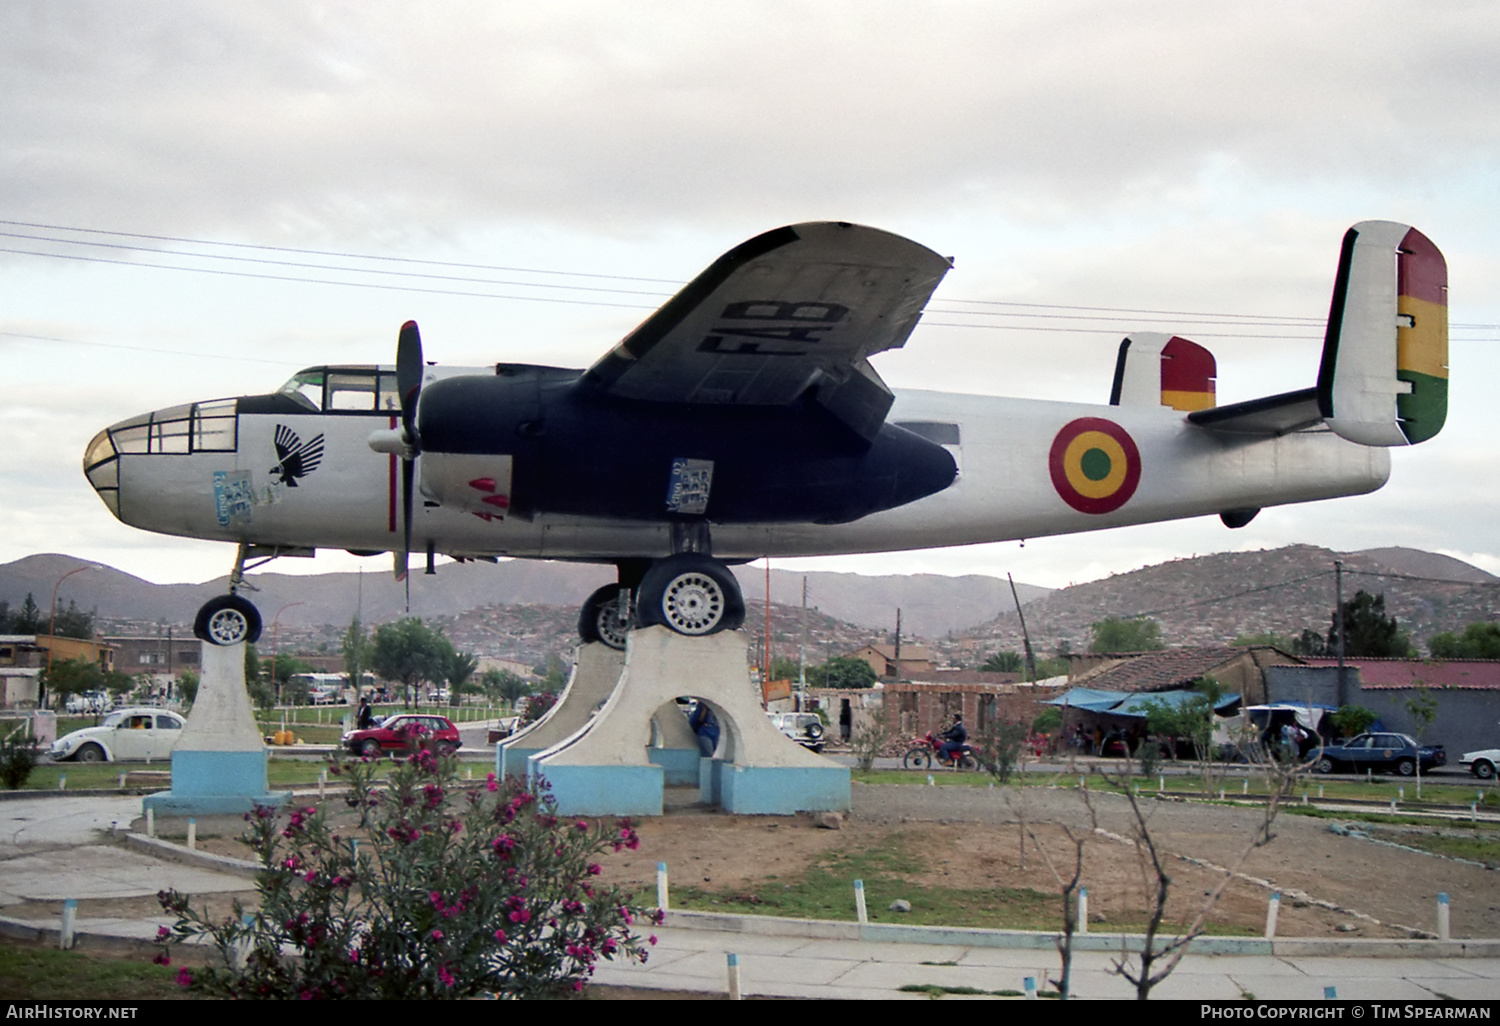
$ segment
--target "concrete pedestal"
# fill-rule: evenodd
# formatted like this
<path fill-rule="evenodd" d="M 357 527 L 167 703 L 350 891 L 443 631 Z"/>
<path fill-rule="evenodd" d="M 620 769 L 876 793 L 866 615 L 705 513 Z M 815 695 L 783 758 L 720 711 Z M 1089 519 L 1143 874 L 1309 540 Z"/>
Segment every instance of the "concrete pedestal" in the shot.
<path fill-rule="evenodd" d="M 521 776 L 527 773 L 527 761 L 530 757 L 570 736 L 586 724 L 599 706 L 606 701 L 618 685 L 625 660 L 625 653 L 597 642 L 580 645 L 568 685 L 553 707 L 538 720 L 497 745 L 496 776 Z"/>
<path fill-rule="evenodd" d="M 217 646 L 203 641 L 200 686 L 182 736 L 172 753 L 172 790 L 146 796 L 142 810 L 152 810 L 156 816 L 188 816 L 245 813 L 257 806 L 279 806 L 290 797 L 290 792 L 271 792 L 268 787 L 268 754 L 254 720 L 244 680 L 244 645 Z"/>
<path fill-rule="evenodd" d="M 619 682 L 598 714 L 569 735 L 528 758 L 528 773 L 545 776 L 564 815 L 660 815 L 663 786 L 669 771 L 690 783 L 684 747 L 653 747 L 686 726 L 680 713 L 672 713 L 677 696 L 693 696 L 713 709 L 722 729 L 719 749 L 713 760 L 699 760 L 697 779 L 704 798 L 731 812 L 789 814 L 801 811 L 847 810 L 850 806 L 849 769 L 802 749 L 776 729 L 766 716 L 748 672 L 748 635 L 741 631 L 689 638 L 658 625 L 630 632 Z"/>

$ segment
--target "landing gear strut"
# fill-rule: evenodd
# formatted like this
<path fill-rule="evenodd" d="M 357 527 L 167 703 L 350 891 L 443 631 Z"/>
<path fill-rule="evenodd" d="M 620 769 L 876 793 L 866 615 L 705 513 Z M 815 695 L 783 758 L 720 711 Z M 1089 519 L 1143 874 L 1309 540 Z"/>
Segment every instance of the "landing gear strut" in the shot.
<path fill-rule="evenodd" d="M 238 588 L 244 584 L 243 577 L 249 546 L 241 542 L 238 550 L 235 565 L 230 577 L 230 594 L 211 599 L 200 608 L 194 622 L 194 634 L 198 638 L 220 647 L 241 643 L 253 644 L 262 634 L 262 619 L 255 605 L 237 594 Z"/>
<path fill-rule="evenodd" d="M 584 642 L 599 642 L 618 650 L 624 650 L 626 637 L 632 626 L 664 625 L 678 634 L 702 636 L 739 628 L 745 619 L 744 596 L 734 576 L 722 562 L 700 553 L 682 553 L 651 563 L 633 589 L 629 583 L 612 584 L 595 592 L 583 606 L 578 630 Z"/>

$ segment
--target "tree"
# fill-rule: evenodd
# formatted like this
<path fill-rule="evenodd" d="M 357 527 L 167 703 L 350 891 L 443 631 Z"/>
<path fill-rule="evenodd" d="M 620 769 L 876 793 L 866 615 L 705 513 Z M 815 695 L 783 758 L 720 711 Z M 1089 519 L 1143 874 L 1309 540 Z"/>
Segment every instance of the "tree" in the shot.
<path fill-rule="evenodd" d="M 176 683 L 177 691 L 186 707 L 190 708 L 195 700 L 200 681 L 199 675 L 192 671 L 183 671 L 178 677 Z"/>
<path fill-rule="evenodd" d="M 846 656 L 832 659 L 820 666 L 812 667 L 807 670 L 808 683 L 813 687 L 837 689 L 848 689 L 867 688 L 873 686 L 877 678 L 874 669 L 864 660 Z"/>
<path fill-rule="evenodd" d="M 410 707 L 412 688 L 424 681 L 429 682 L 443 679 L 446 669 L 446 658 L 451 646 L 441 634 L 428 627 L 418 618 L 407 618 L 392 624 L 381 625 L 376 631 L 371 644 L 370 665 L 377 674 L 386 679 L 400 682 L 403 688 L 405 704 Z"/>
<path fill-rule="evenodd" d="M 803 670 L 797 660 L 781 657 L 776 657 L 772 661 L 768 680 L 787 680 L 796 681 Z"/>
<path fill-rule="evenodd" d="M 481 685 L 487 694 L 494 698 L 499 698 L 512 707 L 523 697 L 530 693 L 531 687 L 525 679 L 510 671 L 490 669 L 481 674 Z"/>
<path fill-rule="evenodd" d="M 1176 740 L 1180 738 L 1190 741 L 1206 783 L 1211 787 L 1214 708 L 1223 693 L 1222 688 L 1213 677 L 1205 677 L 1194 683 L 1197 693 L 1176 704 L 1170 704 L 1161 698 L 1147 701 L 1146 729 L 1153 735 L 1174 739 L 1171 749 L 1174 762 L 1176 758 Z"/>
<path fill-rule="evenodd" d="M 66 609 L 59 607 L 54 610 L 53 619 L 50 625 L 54 636 L 75 638 L 88 640 L 94 637 L 94 613 L 80 611 L 75 602 L 70 600 Z"/>
<path fill-rule="evenodd" d="M 1416 695 L 1406 700 L 1405 707 L 1414 724 L 1414 731 L 1417 747 L 1414 760 L 1416 777 L 1416 797 L 1421 800 L 1421 745 L 1426 733 L 1430 728 L 1436 717 L 1438 710 L 1438 704 L 1424 684 L 1419 683 Z"/>
<path fill-rule="evenodd" d="M 449 644 L 445 660 L 446 664 L 444 676 L 450 689 L 450 705 L 459 706 L 461 694 L 472 687 L 469 682 L 479 664 L 479 658 L 476 654 L 459 652 Z"/>
<path fill-rule="evenodd" d="M 43 670 L 39 678 L 38 705 L 45 705 L 46 698 L 50 693 L 65 701 L 67 696 L 105 689 L 105 673 L 96 662 L 85 658 L 54 659 L 50 666 Z"/>
<path fill-rule="evenodd" d="M 1432 636 L 1429 642 L 1429 651 L 1434 658 L 1500 659 L 1500 622 L 1475 622 L 1467 625 L 1461 636 L 1449 632 L 1443 632 Z"/>
<path fill-rule="evenodd" d="M 44 632 L 46 625 L 42 619 L 40 611 L 31 593 L 28 592 L 20 610 L 16 614 L 12 629 L 16 634 L 27 635 L 32 635 Z"/>
<path fill-rule="evenodd" d="M 978 668 L 984 672 L 1007 673 L 1015 673 L 1025 671 L 1025 661 L 1022 655 L 1012 650 L 1005 650 L 993 654 Z"/>
<path fill-rule="evenodd" d="M 1345 639 L 1344 655 L 1352 657 L 1387 657 L 1404 658 L 1415 654 L 1407 634 L 1401 631 L 1395 617 L 1386 617 L 1383 593 L 1373 596 L 1360 589 L 1352 599 L 1346 600 L 1332 618 L 1327 640 L 1327 652 L 1335 655 L 1338 651 L 1338 633 L 1341 613 Z"/>
<path fill-rule="evenodd" d="M 1090 652 L 1097 653 L 1133 652 L 1164 649 L 1165 645 L 1162 639 L 1160 625 L 1154 620 L 1144 617 L 1124 618 L 1110 616 L 1091 625 Z"/>
<path fill-rule="evenodd" d="M 7 634 L 18 633 L 13 629 L 14 616 L 10 610 L 9 602 L 5 600 L 0 600 L 0 634 Z"/>
<path fill-rule="evenodd" d="M 357 614 L 352 619 L 341 640 L 341 651 L 343 656 L 345 671 L 357 694 L 361 691 L 363 684 L 363 674 L 368 664 L 370 643 L 368 634 Z"/>
<path fill-rule="evenodd" d="M 1347 738 L 1356 736 L 1370 729 L 1379 717 L 1374 711 L 1364 707 L 1349 705 L 1344 705 L 1329 716 L 1332 724 L 1342 737 Z"/>
<path fill-rule="evenodd" d="M 1303 656 L 1322 657 L 1329 655 L 1329 647 L 1323 635 L 1314 630 L 1304 629 L 1298 639 L 1294 641 L 1291 654 Z M 1336 643 L 1333 654 L 1337 654 Z"/>

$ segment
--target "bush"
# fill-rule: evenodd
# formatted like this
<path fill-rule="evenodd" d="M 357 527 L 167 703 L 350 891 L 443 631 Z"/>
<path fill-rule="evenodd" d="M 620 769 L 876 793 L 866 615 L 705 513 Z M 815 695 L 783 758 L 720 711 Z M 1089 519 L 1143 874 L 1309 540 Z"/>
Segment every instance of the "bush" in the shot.
<path fill-rule="evenodd" d="M 248 837 L 263 866 L 257 880 L 261 911 L 247 914 L 237 901 L 229 918 L 213 919 L 176 892 L 162 892 L 160 901 L 178 920 L 157 937 L 168 947 L 157 960 L 170 963 L 170 945 L 202 938 L 219 951 L 216 964 L 178 973 L 181 985 L 220 998 L 463 998 L 492 993 L 510 997 L 556 997 L 581 992 L 598 958 L 646 960 L 646 948 L 630 927 L 637 917 L 659 922 L 661 916 L 632 906 L 629 895 L 599 883 L 599 855 L 639 843 L 628 821 L 614 823 L 560 822 L 544 785 L 533 791 L 523 781 L 490 779 L 480 788 L 455 793 L 455 762 L 422 750 L 390 775 L 388 791 L 374 791 L 375 761 L 332 764 L 352 785 L 351 803 L 371 825 L 360 841 L 337 832 L 320 809 L 299 807 L 283 818 L 265 807 L 248 816 Z"/>
<path fill-rule="evenodd" d="M 23 736 L 21 731 L 16 731 L 0 742 L 0 782 L 7 790 L 17 790 L 25 786 L 37 763 L 37 754 L 35 745 L 30 739 Z"/>

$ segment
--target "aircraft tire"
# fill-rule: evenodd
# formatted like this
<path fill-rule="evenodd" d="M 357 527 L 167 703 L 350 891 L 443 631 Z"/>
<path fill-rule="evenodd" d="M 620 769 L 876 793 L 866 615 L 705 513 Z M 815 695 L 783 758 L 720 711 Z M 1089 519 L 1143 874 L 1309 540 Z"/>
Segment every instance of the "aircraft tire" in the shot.
<path fill-rule="evenodd" d="M 690 636 L 702 636 L 740 627 L 744 621 L 745 609 L 743 595 L 735 578 L 725 565 L 711 558 L 694 554 L 678 554 L 654 563 L 643 577 L 637 595 L 636 619 L 641 626 L 663 625 L 678 633 Z"/>
<path fill-rule="evenodd" d="M 239 643 L 253 643 L 260 638 L 262 627 L 261 615 L 253 604 L 237 595 L 224 595 L 212 599 L 200 608 L 194 621 L 194 633 L 197 638 L 221 646 Z"/>
<path fill-rule="evenodd" d="M 599 642 L 613 649 L 623 652 L 628 633 L 632 626 L 633 616 L 628 615 L 622 620 L 618 612 L 618 596 L 622 585 L 615 584 L 600 588 L 592 594 L 582 607 L 578 628 L 579 635 L 584 643 Z"/>

